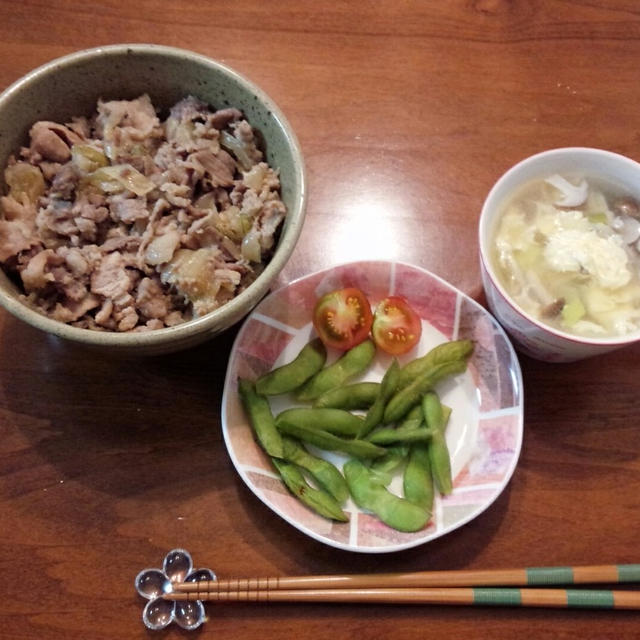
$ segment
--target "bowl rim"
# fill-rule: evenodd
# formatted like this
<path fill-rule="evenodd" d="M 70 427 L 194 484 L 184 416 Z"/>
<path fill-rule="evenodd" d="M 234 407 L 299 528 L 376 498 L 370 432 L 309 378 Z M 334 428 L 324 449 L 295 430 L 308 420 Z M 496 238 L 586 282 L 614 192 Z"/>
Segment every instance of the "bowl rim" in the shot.
<path fill-rule="evenodd" d="M 491 261 L 488 256 L 488 248 L 483 238 L 488 237 L 488 228 L 495 220 L 499 206 L 504 199 L 493 204 L 492 201 L 497 198 L 496 194 L 504 183 L 529 165 L 544 159 L 556 156 L 587 155 L 599 155 L 624 164 L 636 171 L 640 177 L 640 163 L 624 155 L 600 148 L 575 146 L 576 147 L 562 147 L 542 151 L 524 158 L 512 166 L 497 179 L 483 202 L 478 228 L 478 243 L 481 266 L 492 285 L 506 304 L 519 316 L 532 324 L 542 332 L 578 345 L 612 347 L 630 345 L 640 340 L 640 329 L 623 336 L 589 337 L 583 337 L 556 329 L 543 323 L 517 305 L 506 291 L 497 277 Z M 492 210 L 488 210 L 490 203 L 494 205 Z"/>
<path fill-rule="evenodd" d="M 299 141 L 291 125 L 277 104 L 259 87 L 246 77 L 225 64 L 191 50 L 163 45 L 140 43 L 124 43 L 99 46 L 80 50 L 51 60 L 35 68 L 15 81 L 0 93 L 0 108 L 24 87 L 58 69 L 73 66 L 86 60 L 104 56 L 118 56 L 134 54 L 153 54 L 175 58 L 184 58 L 216 70 L 254 93 L 266 106 L 284 134 L 294 158 L 295 180 L 299 185 L 299 194 L 293 214 L 281 232 L 279 246 L 286 245 L 286 250 L 280 254 L 276 251 L 260 275 L 245 289 L 228 302 L 204 316 L 190 320 L 175 326 L 141 332 L 127 332 L 105 331 L 75 327 L 45 316 L 17 298 L 0 291 L 0 302 L 8 312 L 36 328 L 74 342 L 105 347 L 128 348 L 143 345 L 149 347 L 171 344 L 213 328 L 222 318 L 246 315 L 240 311 L 247 302 L 252 307 L 269 291 L 270 283 L 285 265 L 296 246 L 305 218 L 308 194 L 306 169 Z"/>

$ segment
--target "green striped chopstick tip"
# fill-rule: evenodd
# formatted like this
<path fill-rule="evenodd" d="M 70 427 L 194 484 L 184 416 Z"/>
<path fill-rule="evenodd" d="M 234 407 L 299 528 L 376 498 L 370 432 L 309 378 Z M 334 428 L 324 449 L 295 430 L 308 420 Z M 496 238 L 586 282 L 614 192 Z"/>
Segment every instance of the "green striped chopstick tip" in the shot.
<path fill-rule="evenodd" d="M 532 567 L 526 569 L 526 582 L 528 586 L 537 585 L 547 585 L 570 584 L 574 583 L 573 569 L 570 567 Z"/>
<path fill-rule="evenodd" d="M 615 583 L 625 583 L 640 582 L 640 564 L 621 564 L 619 565 L 606 565 L 590 567 L 577 566 L 537 567 L 525 568 L 526 586 L 569 585 L 588 582 Z"/>
<path fill-rule="evenodd" d="M 640 564 L 625 564 L 623 565 L 617 565 L 618 575 L 618 581 L 621 583 L 640 582 Z"/>
<path fill-rule="evenodd" d="M 521 589 L 517 588 L 509 588 L 473 587 L 473 604 L 482 605 L 488 605 L 501 606 L 505 605 L 514 606 L 520 606 L 522 603 L 522 598 Z"/>
<path fill-rule="evenodd" d="M 472 589 L 474 605 L 503 606 L 544 606 L 575 608 L 604 609 L 616 609 L 615 593 L 611 590 L 550 589 L 531 590 L 516 588 L 508 588 L 476 587 Z"/>
<path fill-rule="evenodd" d="M 571 608 L 594 608 L 613 609 L 615 606 L 613 591 L 609 590 L 591 590 L 567 589 L 567 606 Z"/>

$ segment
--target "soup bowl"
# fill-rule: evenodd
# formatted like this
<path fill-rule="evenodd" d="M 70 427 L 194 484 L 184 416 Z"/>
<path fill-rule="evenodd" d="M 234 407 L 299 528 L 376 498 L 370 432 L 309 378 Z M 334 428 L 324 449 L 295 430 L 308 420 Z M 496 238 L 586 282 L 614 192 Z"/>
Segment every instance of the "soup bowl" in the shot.
<path fill-rule="evenodd" d="M 501 280 L 492 256 L 497 228 L 505 203 L 526 183 L 547 178 L 555 174 L 564 175 L 580 175 L 609 183 L 640 202 L 640 164 L 631 159 L 613 152 L 594 148 L 572 147 L 548 150 L 529 157 L 518 163 L 501 176 L 490 191 L 482 207 L 479 224 L 479 243 L 481 275 L 489 308 L 511 337 L 518 351 L 539 360 L 551 362 L 570 362 L 605 353 L 640 341 L 640 331 L 636 330 L 622 335 L 582 336 L 554 327 L 526 311 L 514 300 Z"/>

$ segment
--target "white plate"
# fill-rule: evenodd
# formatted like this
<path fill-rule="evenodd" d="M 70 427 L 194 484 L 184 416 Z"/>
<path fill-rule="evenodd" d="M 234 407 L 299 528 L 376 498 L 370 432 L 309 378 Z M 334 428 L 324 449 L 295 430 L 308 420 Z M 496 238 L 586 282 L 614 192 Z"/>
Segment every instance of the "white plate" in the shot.
<path fill-rule="evenodd" d="M 443 535 L 467 523 L 490 506 L 507 484 L 516 466 L 521 447 L 523 431 L 523 405 L 521 372 L 516 355 L 504 331 L 484 308 L 440 278 L 418 267 L 386 261 L 367 261 L 341 265 L 302 278 L 267 296 L 247 318 L 235 341 L 230 356 L 222 402 L 222 425 L 226 446 L 237 471 L 254 494 L 279 515 L 301 531 L 322 542 L 341 549 L 362 552 L 389 552 L 413 547 Z M 443 403 L 453 408 L 446 435 L 451 456 L 454 481 L 454 492 L 446 497 L 436 497 L 432 518 L 423 530 L 413 533 L 395 531 L 349 501 L 344 507 L 350 518 L 349 523 L 336 523 L 315 514 L 290 495 L 274 471 L 269 459 L 256 443 L 237 394 L 237 377 L 254 380 L 266 371 L 292 360 L 314 334 L 311 316 L 316 299 L 328 291 L 349 286 L 357 287 L 365 293 L 373 306 L 388 294 L 404 296 L 422 318 L 423 333 L 419 346 L 399 359 L 401 365 L 445 341 L 466 338 L 474 340 L 475 347 L 466 372 L 438 385 L 437 390 Z M 371 368 L 360 380 L 380 380 L 391 358 L 378 353 Z M 270 399 L 274 414 L 296 404 L 291 396 Z M 340 468 L 346 458 L 340 454 L 321 453 Z M 401 495 L 401 471 L 389 487 Z M 338 357 L 339 353 L 329 349 L 328 363 Z"/>

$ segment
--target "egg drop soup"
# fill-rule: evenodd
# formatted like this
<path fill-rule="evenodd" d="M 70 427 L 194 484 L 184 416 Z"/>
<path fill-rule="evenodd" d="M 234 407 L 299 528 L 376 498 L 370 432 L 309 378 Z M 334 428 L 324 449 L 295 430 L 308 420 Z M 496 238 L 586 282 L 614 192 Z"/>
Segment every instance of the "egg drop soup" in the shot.
<path fill-rule="evenodd" d="M 596 178 L 574 175 L 554 175 L 526 184 L 504 203 L 496 225 L 491 259 L 498 279 L 512 300 L 527 314 L 557 330 L 582 337 L 599 338 L 622 336 L 640 330 L 640 204 L 620 187 Z"/>

